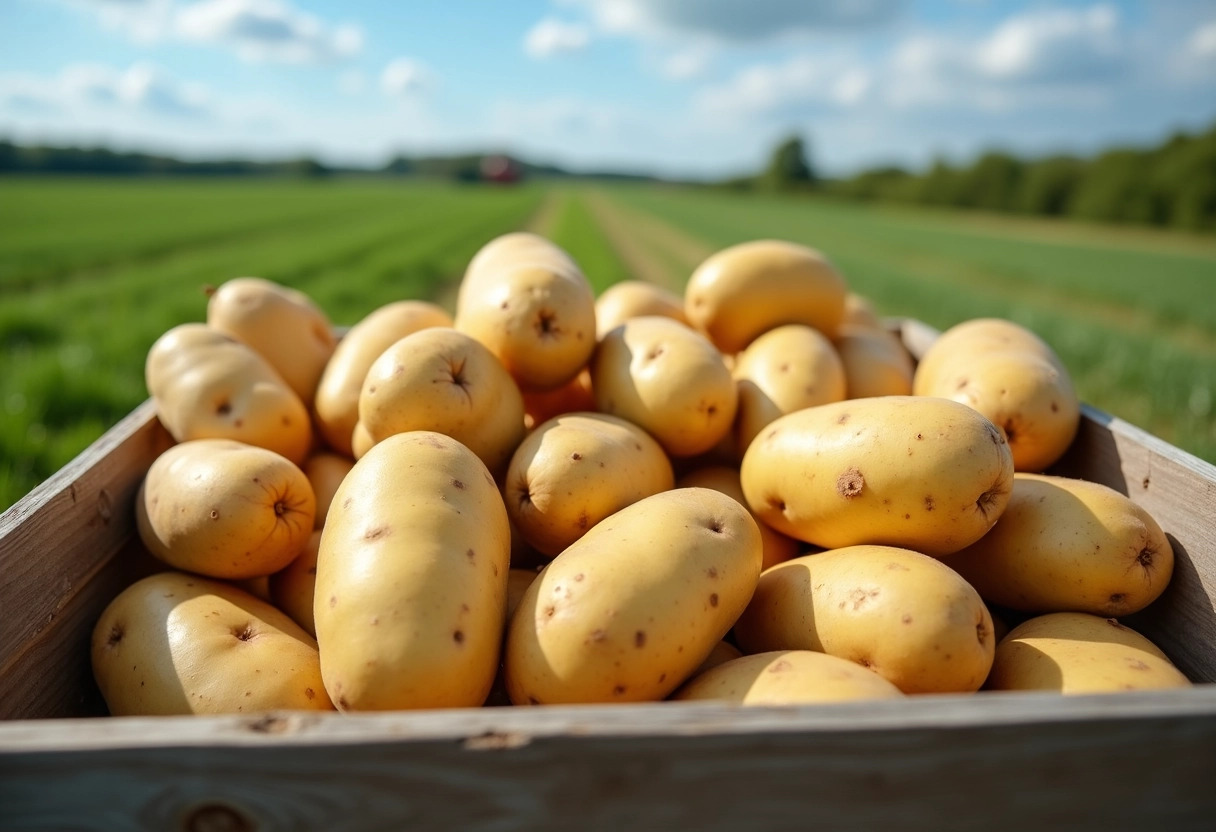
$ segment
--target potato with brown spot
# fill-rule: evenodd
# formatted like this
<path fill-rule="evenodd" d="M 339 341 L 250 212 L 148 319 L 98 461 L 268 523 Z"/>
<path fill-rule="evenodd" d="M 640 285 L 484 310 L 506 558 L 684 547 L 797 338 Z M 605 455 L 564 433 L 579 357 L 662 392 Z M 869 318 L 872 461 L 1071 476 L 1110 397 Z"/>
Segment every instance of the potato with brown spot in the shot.
<path fill-rule="evenodd" d="M 373 364 L 365 378 L 359 404 L 359 422 L 376 443 L 392 435 L 412 431 L 436 431 L 458 440 L 476 454 L 496 476 L 501 475 L 525 433 L 523 401 L 517 385 L 486 347 L 466 334 L 445 327 L 420 330 L 391 345 Z"/>
<path fill-rule="evenodd" d="M 313 439 L 308 411 L 300 399 L 262 356 L 249 346 L 206 325 L 189 322 L 170 329 L 154 342 L 146 358 L 145 377 L 148 390 L 156 405 L 158 418 L 176 442 L 208 438 L 231 439 L 275 451 L 299 466 L 309 453 Z"/>
<path fill-rule="evenodd" d="M 231 440 L 205 439 L 173 445 L 153 462 L 136 496 L 136 524 L 140 538 L 151 554 L 173 567 L 216 578 L 242 579 L 268 575 L 286 567 L 303 549 L 314 526 L 315 498 L 309 481 L 298 467 L 282 456 L 271 451 Z"/>
<path fill-rule="evenodd" d="M 530 586 L 509 626 L 505 663 L 507 690 L 514 704 L 647 701 L 665 698 L 707 658 L 747 604 L 760 571 L 761 545 L 755 522 L 738 502 L 713 490 L 692 488 L 665 491 L 635 503 L 606 518 L 555 558 Z"/>
<path fill-rule="evenodd" d="M 712 342 L 724 353 L 736 354 L 764 332 L 784 324 L 801 324 L 815 328 L 831 339 L 844 318 L 846 283 L 831 263 L 818 251 L 798 244 L 777 240 L 756 240 L 729 247 L 716 253 L 699 265 L 687 282 L 685 290 L 685 313 L 694 326 L 707 334 Z"/>
<path fill-rule="evenodd" d="M 901 698 L 905 695 L 893 684 L 878 674 L 853 662 L 820 652 L 804 650 L 766 652 L 737 658 L 697 674 L 670 697 L 674 701 L 712 700 L 752 706 L 810 704 L 877 699 Z"/>
<path fill-rule="evenodd" d="M 510 538 L 506 509 L 486 467 L 468 448 L 451 438 L 434 432 L 416 431 L 392 435 L 374 446 L 354 467 L 339 488 L 321 537 L 317 568 L 314 614 L 325 686 L 342 710 L 381 710 L 480 706 L 486 698 L 498 667 L 506 600 Z"/>
<path fill-rule="evenodd" d="M 1012 609 L 1034 613 L 1074 611 L 1116 617 L 1138 612 L 1158 598 L 1170 582 L 1175 558 L 1170 542 L 1154 518 L 1131 499 L 1103 484 L 1061 477 L 1019 473 L 1014 478 L 1011 498 L 1002 516 L 990 532 L 969 547 L 949 557 L 946 562 L 968 579 L 988 602 Z"/>
<path fill-rule="evenodd" d="M 542 554 L 553 557 L 566 548 L 600 520 L 641 499 L 672 488 L 674 479 L 671 463 L 660 445 L 645 431 L 624 419 L 599 413 L 573 413 L 553 418 L 533 430 L 515 451 L 505 477 L 504 496 L 510 518 L 526 541 Z"/>
<path fill-rule="evenodd" d="M 333 710 L 322 683 L 316 642 L 284 613 L 243 591 L 225 583 L 177 572 L 165 572 L 140 580 L 123 591 L 106 607 L 93 630 L 91 653 L 93 673 L 112 716 L 258 713 L 270 710 Z"/>
<path fill-rule="evenodd" d="M 778 650 L 811 650 L 823 652 L 863 665 L 893 683 L 905 693 L 973 692 L 983 684 L 992 662 L 994 647 L 992 619 L 979 595 L 958 573 L 935 559 L 911 550 L 866 545 L 841 548 L 794 559 L 764 571 L 749 605 L 734 627 L 737 643 L 746 654 Z"/>
<path fill-rule="evenodd" d="M 706 466 L 689 472 L 680 478 L 676 486 L 681 488 L 696 487 L 713 489 L 733 498 L 751 512 L 743 492 L 738 469 L 727 466 Z M 800 553 L 800 545 L 798 541 L 777 531 L 768 525 L 758 521 L 762 542 L 762 570 L 795 557 Z"/>
<path fill-rule="evenodd" d="M 416 300 L 405 300 L 382 305 L 352 326 L 337 345 L 321 376 L 313 403 L 317 426 L 327 443 L 335 450 L 348 456 L 357 456 L 352 446 L 352 436 L 358 417 L 358 404 L 363 382 L 370 367 L 383 352 L 399 340 L 422 329 L 452 326 L 451 316 L 437 304 Z"/>
<path fill-rule="evenodd" d="M 592 385 L 598 410 L 626 419 L 652 434 L 671 456 L 694 456 L 709 450 L 727 435 L 733 423 L 738 403 L 737 387 L 719 352 L 704 336 L 669 318 L 652 316 L 633 318 L 605 335 L 591 362 Z"/>
<path fill-rule="evenodd" d="M 1060 612 L 1029 619 L 1013 629 L 998 645 L 992 671 L 985 686 L 989 690 L 1039 690 L 1070 694 L 1087 694 L 1188 687 L 1192 684 L 1149 639 L 1113 619 L 1077 612 Z"/>
<path fill-rule="evenodd" d="M 828 549 L 867 543 L 901 546 L 934 555 L 947 555 L 979 539 L 996 522 L 1008 500 L 1013 476 L 1012 458 L 1002 435 L 989 421 L 969 407 L 943 399 L 912 397 L 876 397 L 824 405 L 792 413 L 773 422 L 751 443 L 741 465 L 741 481 L 748 504 L 760 520 L 787 535 Z"/>
<path fill-rule="evenodd" d="M 797 410 L 843 400 L 846 396 L 846 379 L 843 365 L 831 342 L 818 331 L 808 326 L 792 324 L 774 328 L 757 337 L 736 357 L 733 373 L 738 389 L 738 407 L 734 428 L 736 448 L 740 458 L 757 434 L 775 419 Z"/>

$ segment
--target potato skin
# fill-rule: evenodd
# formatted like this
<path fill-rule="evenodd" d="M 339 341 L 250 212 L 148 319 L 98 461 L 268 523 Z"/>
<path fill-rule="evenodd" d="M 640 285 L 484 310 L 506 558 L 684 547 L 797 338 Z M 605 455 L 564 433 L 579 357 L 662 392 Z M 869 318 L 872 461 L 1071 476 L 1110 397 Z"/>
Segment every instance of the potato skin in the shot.
<path fill-rule="evenodd" d="M 945 561 L 971 582 L 988 602 L 1015 610 L 1037 613 L 1075 611 L 1113 618 L 1137 612 L 1159 597 L 1171 580 L 1174 558 L 1170 542 L 1154 518 L 1127 496 L 1099 483 L 1061 477 L 1018 473 L 1014 478 L 1011 497 L 1004 512 L 989 534 Z"/>
<path fill-rule="evenodd" d="M 274 452 L 230 440 L 209 439 L 186 442 L 170 447 L 153 462 L 136 496 L 136 520 L 139 536 L 151 554 L 173 567 L 215 578 L 242 579 L 268 575 L 283 568 L 301 552 L 314 526 L 315 497 L 309 481 L 298 467 Z"/>
<path fill-rule="evenodd" d="M 313 403 L 317 426 L 325 440 L 333 449 L 347 456 L 354 456 L 351 437 L 358 418 L 358 402 L 364 379 L 373 362 L 388 348 L 403 337 L 425 328 L 453 326 L 451 316 L 439 306 L 425 301 L 405 300 L 381 306 L 351 327 L 336 347 L 321 376 Z"/>
<path fill-rule="evenodd" d="M 396 342 L 376 359 L 366 376 L 359 404 L 359 422 L 376 443 L 394 434 L 422 430 L 436 431 L 455 438 L 475 453 L 497 477 L 501 475 L 525 433 L 523 399 L 516 384 L 486 347 L 470 336 L 452 329 L 423 329 Z"/>
<path fill-rule="evenodd" d="M 811 248 L 780 240 L 758 240 L 735 245 L 717 252 L 696 268 L 685 288 L 685 313 L 694 326 L 707 333 L 711 341 L 724 353 L 738 353 L 762 333 L 783 324 L 797 323 L 813 327 L 830 338 L 834 336 L 844 316 L 847 287 L 842 277 L 822 254 Z"/>
<path fill-rule="evenodd" d="M 347 456 L 324 452 L 311 454 L 302 467 L 302 470 L 312 486 L 316 502 L 314 527 L 318 529 L 322 527 L 334 494 L 343 479 L 353 466 L 354 461 Z"/>
<path fill-rule="evenodd" d="M 624 280 L 612 285 L 603 291 L 596 300 L 597 337 L 601 339 L 615 327 L 634 317 L 651 316 L 669 317 L 691 327 L 684 310 L 684 301 L 682 297 L 656 284 L 640 280 Z"/>
<path fill-rule="evenodd" d="M 287 614 L 315 640 L 316 634 L 314 615 L 314 605 L 317 563 L 322 530 L 316 529 L 312 533 L 300 554 L 283 569 L 269 577 L 269 600 L 279 609 Z"/>
<path fill-rule="evenodd" d="M 833 343 L 844 369 L 846 380 L 847 398 L 851 399 L 893 395 L 911 395 L 915 368 L 912 359 L 900 341 L 888 332 L 876 329 L 869 329 L 850 324 L 842 327 Z"/>
<path fill-rule="evenodd" d="M 944 331 L 933 343 L 917 363 L 914 381 L 914 395 L 929 395 L 928 390 L 938 388 L 941 369 L 957 360 L 959 355 L 971 356 L 992 351 L 1004 352 L 1010 351 L 1054 359 L 1054 352 L 1048 344 L 1030 330 L 1009 320 L 994 318 L 977 318 L 964 321 Z"/>
<path fill-rule="evenodd" d="M 146 358 L 145 375 L 148 391 L 156 403 L 159 420 L 177 442 L 208 438 L 232 439 L 278 452 L 298 465 L 304 461 L 313 443 L 309 414 L 304 404 L 264 358 L 250 347 L 204 324 L 188 323 L 170 329 L 154 342 Z"/>
<path fill-rule="evenodd" d="M 1047 690 L 1065 694 L 1083 694 L 1188 687 L 1192 684 L 1169 660 L 1163 652 L 1144 636 L 1112 619 L 1076 612 L 1060 612 L 1029 619 L 1011 631 L 997 646 L 994 663 L 985 690 Z"/>
<path fill-rule="evenodd" d="M 734 428 L 736 447 L 740 456 L 759 432 L 777 418 L 797 410 L 844 400 L 847 392 L 844 367 L 832 343 L 814 328 L 792 324 L 774 328 L 760 335 L 736 356 L 733 374 L 738 387 L 739 399 Z"/>
<path fill-rule="evenodd" d="M 555 556 L 601 520 L 638 500 L 672 488 L 675 480 L 670 462 L 660 445 L 645 431 L 624 419 L 599 413 L 574 413 L 553 418 L 533 430 L 515 451 L 505 479 L 504 496 L 509 516 L 526 541 L 544 555 Z"/>
<path fill-rule="evenodd" d="M 646 316 L 629 320 L 606 335 L 595 352 L 591 365 L 592 386 L 598 410 L 629 420 L 653 435 L 671 456 L 694 456 L 712 448 L 730 431 L 738 403 L 737 387 L 719 352 L 706 338 L 670 318 Z"/>
<path fill-rule="evenodd" d="M 356 464 L 336 494 L 321 539 L 317 567 L 314 615 L 325 687 L 340 710 L 374 710 L 480 706 L 484 702 L 497 671 L 506 599 L 510 540 L 506 510 L 488 469 L 470 450 L 452 438 L 427 430 L 392 435 L 376 445 Z"/>
<path fill-rule="evenodd" d="M 736 500 L 751 512 L 743 492 L 738 469 L 734 467 L 713 465 L 695 469 L 682 476 L 676 486 L 681 488 L 694 487 L 709 488 L 720 492 Z M 795 557 L 799 555 L 801 547 L 798 541 L 779 532 L 756 518 L 762 541 L 762 570 Z"/>
<path fill-rule="evenodd" d="M 996 522 L 1009 498 L 1013 473 L 1012 456 L 1001 432 L 973 409 L 944 399 L 909 397 L 877 397 L 829 404 L 792 413 L 773 422 L 751 443 L 741 465 L 741 482 L 749 505 L 759 519 L 786 534 L 828 549 L 867 543 L 901 546 L 937 556 L 950 554 L 979 539 Z"/>
<path fill-rule="evenodd" d="M 980 596 L 959 574 L 934 558 L 909 550 L 883 546 L 862 545 L 832 550 L 791 560 L 765 571 L 747 608 L 735 626 L 736 641 L 746 654 L 780 650 L 813 650 L 837 656 L 871 669 L 906 693 L 971 692 L 982 686 L 994 658 L 993 622 Z"/>
<path fill-rule="evenodd" d="M 312 403 L 321 376 L 337 345 L 337 338 L 325 313 L 303 292 L 263 279 L 249 276 L 226 281 L 209 297 L 206 320 L 208 325 L 247 344 L 264 357 L 303 402 Z"/>
<path fill-rule="evenodd" d="M 696 675 L 671 697 L 673 701 L 717 700 L 742 705 L 789 705 L 894 698 L 901 698 L 905 695 L 894 685 L 876 673 L 853 662 L 824 653 L 806 650 L 764 652 L 735 659 Z"/>
<path fill-rule="evenodd" d="M 104 610 L 92 633 L 91 660 L 95 677 L 112 716 L 252 713 L 278 709 L 329 710 L 333 707 L 322 684 L 316 642 L 278 609 L 229 584 L 177 572 L 165 572 L 142 579 L 119 594 Z"/>
<path fill-rule="evenodd" d="M 759 574 L 761 551 L 755 520 L 735 500 L 710 490 L 693 488 L 668 491 L 639 501 L 604 520 L 553 560 L 530 586 L 509 626 L 504 667 L 508 694 L 514 704 L 647 701 L 665 698 L 704 661 L 747 604 Z"/>

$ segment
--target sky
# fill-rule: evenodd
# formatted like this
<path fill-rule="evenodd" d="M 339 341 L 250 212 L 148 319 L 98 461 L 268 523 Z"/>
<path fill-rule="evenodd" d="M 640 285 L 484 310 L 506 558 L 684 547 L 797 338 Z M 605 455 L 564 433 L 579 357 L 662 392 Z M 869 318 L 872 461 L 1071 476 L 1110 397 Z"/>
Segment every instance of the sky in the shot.
<path fill-rule="evenodd" d="M 578 170 L 638 170 L 671 177 L 716 178 L 754 171 L 787 134 L 803 136 L 817 171 L 837 176 L 888 163 L 920 169 L 938 157 L 961 163 L 992 147 L 1031 156 L 1057 152 L 1090 153 L 1113 144 L 1152 144 L 1179 130 L 1203 130 L 1216 122 L 1216 0 L 1007 0 L 400 0 L 0 0 L 0 135 L 16 140 L 148 150 L 191 158 L 314 156 L 334 164 L 379 165 L 397 153 L 508 152 Z"/>

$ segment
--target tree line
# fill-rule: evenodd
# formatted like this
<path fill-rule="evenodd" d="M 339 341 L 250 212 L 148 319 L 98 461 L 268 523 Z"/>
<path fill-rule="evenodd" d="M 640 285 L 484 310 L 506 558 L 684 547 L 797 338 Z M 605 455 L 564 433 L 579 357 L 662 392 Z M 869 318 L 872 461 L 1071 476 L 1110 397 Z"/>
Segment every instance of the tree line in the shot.
<path fill-rule="evenodd" d="M 1148 224 L 1194 230 L 1216 230 L 1216 125 L 1199 134 L 1177 133 L 1158 146 L 1149 148 L 1115 147 L 1088 158 L 1068 154 L 1027 160 L 1001 151 L 986 152 L 968 164 L 952 164 L 939 158 L 926 170 L 918 172 L 895 166 L 870 169 L 845 179 L 819 180 L 808 162 L 801 138 L 789 137 L 776 148 L 766 169 L 753 178 L 728 183 L 735 187 L 786 190 L 808 190 L 858 200 L 956 207 L 1041 216 L 1073 217 L 1086 220 Z"/>

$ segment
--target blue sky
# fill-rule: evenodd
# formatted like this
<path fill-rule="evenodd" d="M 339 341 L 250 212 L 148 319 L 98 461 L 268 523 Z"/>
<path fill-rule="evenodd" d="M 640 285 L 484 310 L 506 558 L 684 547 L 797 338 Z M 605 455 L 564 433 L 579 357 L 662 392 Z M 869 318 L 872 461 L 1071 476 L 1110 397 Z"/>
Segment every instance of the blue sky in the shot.
<path fill-rule="evenodd" d="M 810 140 L 815 165 L 831 175 L 879 164 L 925 165 L 938 154 L 962 161 L 991 146 L 1023 153 L 1086 152 L 1114 143 L 1152 143 L 1179 129 L 1202 129 L 1216 121 L 1216 0 L 1046 2 L 1042 0 L 577 0 L 394 2 L 315 0 L 5 0 L 0 7 L 0 134 L 27 141 L 102 144 L 200 157 L 233 154 L 268 158 L 307 153 L 338 163 L 377 164 L 397 153 L 504 150 L 573 167 L 641 169 L 674 176 L 715 177 L 755 169 L 780 137 L 795 131 Z"/>

